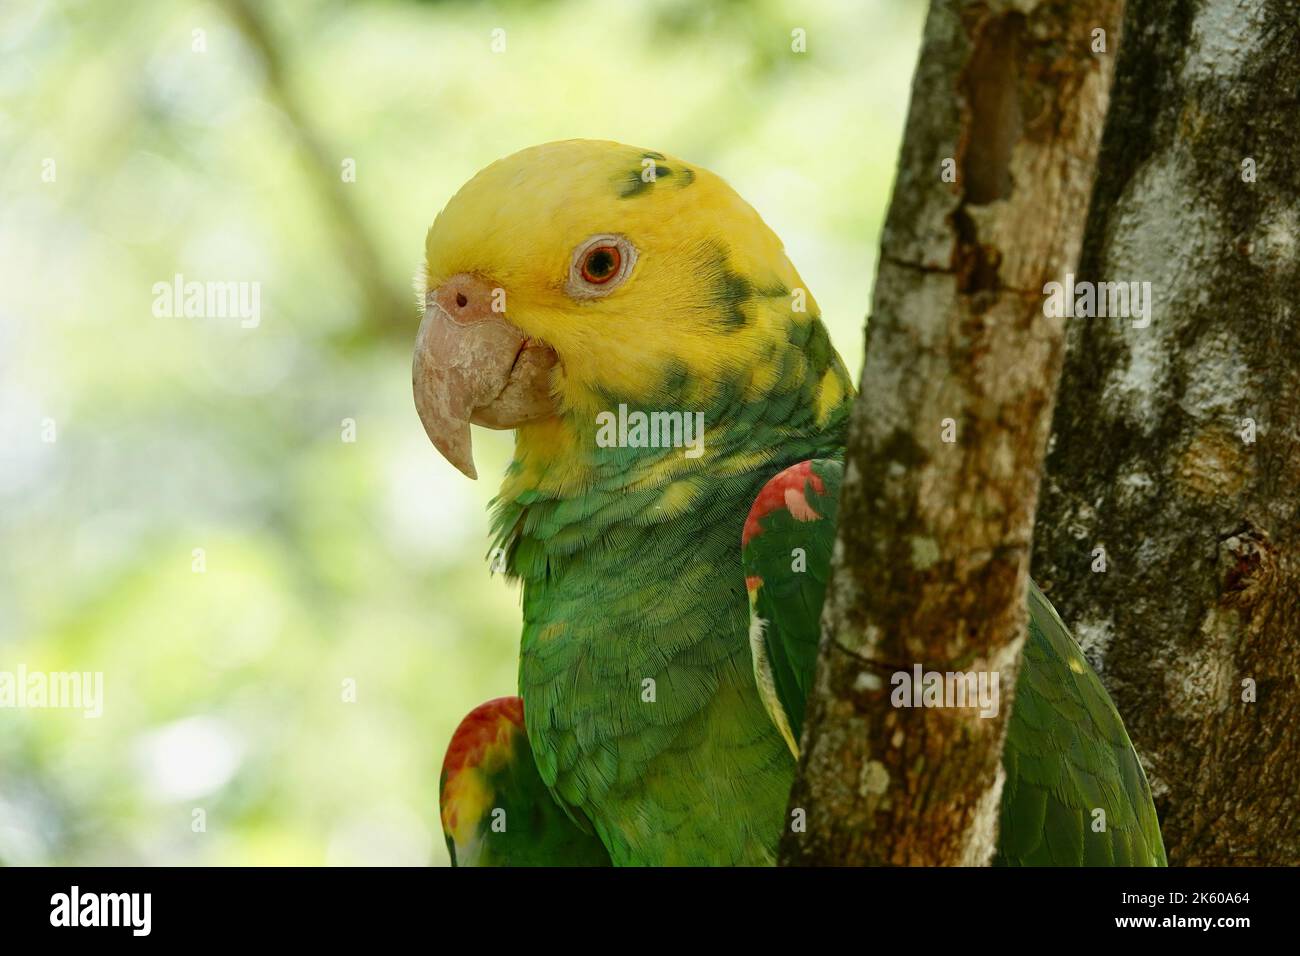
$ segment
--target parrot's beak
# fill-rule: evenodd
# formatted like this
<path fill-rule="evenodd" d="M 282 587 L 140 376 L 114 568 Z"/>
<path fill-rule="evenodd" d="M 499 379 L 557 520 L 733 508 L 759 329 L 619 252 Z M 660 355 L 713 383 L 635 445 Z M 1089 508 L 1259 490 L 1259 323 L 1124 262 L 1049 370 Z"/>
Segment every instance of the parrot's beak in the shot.
<path fill-rule="evenodd" d="M 425 313 L 417 335 L 413 361 L 413 387 L 416 407 L 431 442 L 448 461 L 470 479 L 477 477 L 472 455 L 470 423 L 504 430 L 554 414 L 556 405 L 551 394 L 551 371 L 557 362 L 553 350 L 532 341 L 492 306 L 505 296 L 481 278 L 460 273 L 427 294 Z"/>

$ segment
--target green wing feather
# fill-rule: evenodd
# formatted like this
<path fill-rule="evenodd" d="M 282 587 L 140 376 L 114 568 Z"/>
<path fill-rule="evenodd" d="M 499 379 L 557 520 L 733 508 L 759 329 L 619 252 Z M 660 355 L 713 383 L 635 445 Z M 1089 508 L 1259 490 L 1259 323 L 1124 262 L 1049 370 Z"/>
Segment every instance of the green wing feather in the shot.
<path fill-rule="evenodd" d="M 1148 782 L 1119 714 L 1110 697 L 1049 601 L 1031 580 L 1028 599 L 1029 628 L 1004 748 L 1007 778 L 1002 799 L 998 863 L 1009 865 L 1080 865 L 1165 866 L 1167 862 Z"/>
<path fill-rule="evenodd" d="M 597 836 L 580 828 L 557 803 L 541 779 L 524 728 L 522 699 L 506 696 L 481 704 L 461 721 L 447 749 L 440 781 L 440 815 L 453 866 L 609 866 L 610 856 Z"/>
<path fill-rule="evenodd" d="M 1167 865 L 1158 822 L 1145 774 L 1112 700 L 1045 596 L 1031 580 L 1028 603 L 1030 623 L 1004 748 L 1006 773 L 996 863 L 1004 865 Z M 843 466 L 838 460 L 805 461 L 773 477 L 756 500 L 745 528 L 742 553 L 751 604 L 751 645 L 756 679 L 770 714 L 794 751 L 802 731 L 804 706 L 814 673 Z M 806 556 L 806 567 L 798 568 L 799 554 Z"/>
<path fill-rule="evenodd" d="M 751 610 L 751 647 L 756 678 L 765 706 L 794 753 L 801 733 L 806 699 L 811 687 L 819 640 L 819 621 L 827 584 L 843 466 L 839 460 L 818 459 L 791 466 L 767 484 L 756 500 L 742 534 L 742 555 Z"/>

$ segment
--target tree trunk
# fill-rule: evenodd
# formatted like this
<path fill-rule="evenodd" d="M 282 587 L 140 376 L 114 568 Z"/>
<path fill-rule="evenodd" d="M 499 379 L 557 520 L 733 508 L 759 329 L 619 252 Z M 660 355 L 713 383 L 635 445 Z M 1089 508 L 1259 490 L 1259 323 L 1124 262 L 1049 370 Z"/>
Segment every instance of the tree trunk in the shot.
<path fill-rule="evenodd" d="M 1114 63 L 1110 52 L 1094 53 L 1099 28 L 1112 51 L 1122 0 L 934 0 L 926 27 L 894 194 L 885 229 L 862 383 L 851 431 L 834 562 L 823 622 L 823 639 L 790 807 L 806 810 L 806 832 L 786 832 L 781 860 L 794 864 L 983 864 L 992 856 L 1002 782 L 1001 751 L 1011 692 L 1025 634 L 1026 583 L 1039 478 L 1061 363 L 1063 321 L 1044 317 L 1042 286 L 1072 268 L 1078 256 Z M 997 675 L 1003 702 L 994 718 L 981 718 L 978 710 L 892 707 L 893 676 L 918 664 L 926 671 Z"/>
<path fill-rule="evenodd" d="M 1294 3 L 1277 0 L 1132 0 L 1078 279 L 1151 282 L 1151 319 L 1081 318 L 1068 321 L 1069 346 L 1038 521 L 1033 570 L 1113 695 L 1149 774 L 1171 864 L 1299 863 L 1300 855 L 1300 358 L 1300 199 L 1300 21 Z"/>

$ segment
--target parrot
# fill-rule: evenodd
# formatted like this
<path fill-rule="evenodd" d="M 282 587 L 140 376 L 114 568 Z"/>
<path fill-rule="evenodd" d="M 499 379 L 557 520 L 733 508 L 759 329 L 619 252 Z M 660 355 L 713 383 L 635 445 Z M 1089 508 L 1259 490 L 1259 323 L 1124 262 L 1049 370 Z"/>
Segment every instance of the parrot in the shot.
<path fill-rule="evenodd" d="M 447 750 L 440 780 L 442 824 L 454 866 L 494 867 L 523 866 L 610 866 L 609 854 L 594 833 L 578 829 L 550 795 L 538 772 L 524 730 L 522 701 L 518 696 L 497 698 L 477 706 L 461 722 Z"/>
<path fill-rule="evenodd" d="M 455 865 L 761 866 L 775 864 L 797 766 L 805 703 L 815 670 L 854 385 L 809 293 L 775 233 L 726 181 L 697 164 L 655 151 L 602 140 L 567 140 L 530 147 L 486 166 L 455 193 L 429 227 L 416 288 L 422 310 L 411 367 L 416 410 L 432 445 L 456 470 L 475 479 L 471 425 L 514 432 L 514 452 L 492 506 L 492 553 L 521 589 L 522 618 L 517 695 L 477 707 L 453 732 L 438 795 L 444 833 Z M 1007 726 L 996 863 L 1003 865 L 1167 865 L 1148 780 L 1114 703 L 1045 595 L 1029 582 L 1029 627 Z"/>

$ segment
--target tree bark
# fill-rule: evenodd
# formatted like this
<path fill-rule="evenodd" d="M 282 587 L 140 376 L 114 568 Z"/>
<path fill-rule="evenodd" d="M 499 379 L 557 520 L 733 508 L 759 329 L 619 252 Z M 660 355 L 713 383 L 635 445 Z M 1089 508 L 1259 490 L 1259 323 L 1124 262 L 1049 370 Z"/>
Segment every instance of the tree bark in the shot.
<path fill-rule="evenodd" d="M 1300 147 L 1300 22 L 1294 4 L 1278 0 L 1130 0 L 1125 36 L 1078 278 L 1150 282 L 1154 304 L 1148 327 L 1111 317 L 1068 320 L 1069 345 L 1035 541 L 1034 572 L 1112 693 L 1149 774 L 1171 864 L 1300 864 L 1300 363 Z"/>
<path fill-rule="evenodd" d="M 786 832 L 781 859 L 790 864 L 984 864 L 994 849 L 1002 779 L 1001 752 L 1010 697 L 1025 635 L 1026 581 L 1039 479 L 1061 363 L 1063 321 L 1044 317 L 1042 286 L 1074 266 L 1079 252 L 1113 69 L 1111 53 L 1093 53 L 1096 29 L 1104 30 L 1107 51 L 1114 47 L 1122 0 L 934 0 L 926 26 L 892 203 L 885 228 L 862 381 L 851 432 L 817 676 L 810 699 L 792 808 L 806 811 L 806 832 Z M 926 671 L 997 674 L 1002 702 L 995 718 L 981 718 L 978 709 L 892 707 L 893 676 L 918 664 Z"/>

